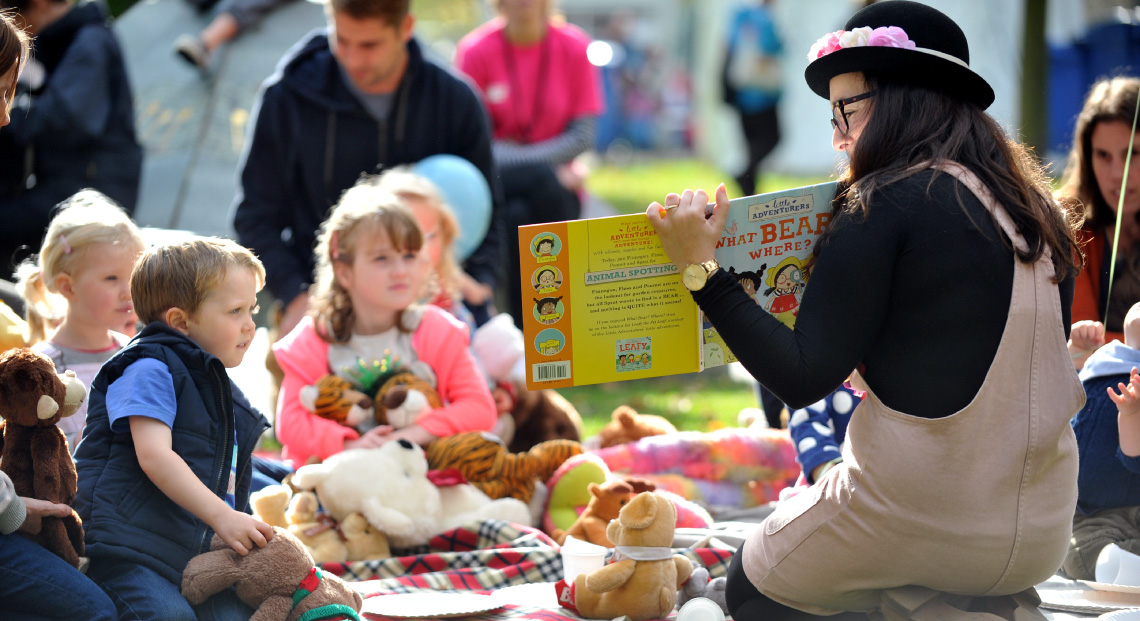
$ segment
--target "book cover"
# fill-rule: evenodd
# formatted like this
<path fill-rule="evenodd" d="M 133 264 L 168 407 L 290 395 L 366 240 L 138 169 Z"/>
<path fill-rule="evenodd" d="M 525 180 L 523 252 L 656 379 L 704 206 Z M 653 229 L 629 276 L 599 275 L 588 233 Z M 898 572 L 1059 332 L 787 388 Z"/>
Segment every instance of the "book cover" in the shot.
<path fill-rule="evenodd" d="M 535 390 L 688 373 L 735 361 L 735 357 L 705 318 L 682 283 L 678 268 L 669 260 L 644 212 L 626 215 L 518 227 L 528 388 Z M 716 254 L 718 263 L 739 281 L 756 302 L 789 326 L 793 325 L 808 277 L 805 265 L 814 244 L 829 223 L 836 182 L 733 199 Z"/>

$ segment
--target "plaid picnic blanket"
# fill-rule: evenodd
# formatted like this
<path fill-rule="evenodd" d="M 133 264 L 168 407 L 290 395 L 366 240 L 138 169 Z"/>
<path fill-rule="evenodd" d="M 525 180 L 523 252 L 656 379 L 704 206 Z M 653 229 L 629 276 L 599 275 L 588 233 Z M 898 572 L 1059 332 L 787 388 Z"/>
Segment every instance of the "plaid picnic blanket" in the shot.
<path fill-rule="evenodd" d="M 559 546 L 539 529 L 493 520 L 483 520 L 437 535 L 425 546 L 408 550 L 393 550 L 393 557 L 381 560 L 351 563 L 325 563 L 320 568 L 351 582 L 369 581 L 359 589 L 366 598 L 396 593 L 433 592 L 472 592 L 485 594 L 509 586 L 538 583 L 553 583 L 564 577 Z M 568 610 L 520 605 L 508 605 L 503 608 L 464 618 L 477 619 L 513 619 L 531 621 L 559 621 L 579 618 Z M 711 577 L 725 576 L 734 549 L 710 548 L 675 548 L 676 553 L 686 556 L 696 565 L 708 567 Z M 374 620 L 388 618 L 370 615 Z"/>

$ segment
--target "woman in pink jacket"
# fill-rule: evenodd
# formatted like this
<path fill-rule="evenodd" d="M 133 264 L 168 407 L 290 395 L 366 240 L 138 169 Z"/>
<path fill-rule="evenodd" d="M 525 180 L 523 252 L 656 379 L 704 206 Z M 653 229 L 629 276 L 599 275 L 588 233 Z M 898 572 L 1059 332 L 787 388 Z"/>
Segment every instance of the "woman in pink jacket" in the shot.
<path fill-rule="evenodd" d="M 467 326 L 436 307 L 415 304 L 430 269 L 422 252 L 423 236 L 412 213 L 392 194 L 375 186 L 374 180 L 366 179 L 346 192 L 322 228 L 317 244 L 317 264 L 310 315 L 273 348 L 284 375 L 277 411 L 276 434 L 283 447 L 283 457 L 299 465 L 314 457 L 324 459 L 345 449 L 378 447 L 391 440 L 404 439 L 423 445 L 438 437 L 469 431 L 491 430 L 497 417 L 492 397 L 468 349 Z M 300 399 L 301 388 L 314 383 L 331 372 L 351 381 L 366 394 L 376 388 L 363 370 L 388 359 L 434 383 L 444 405 L 421 414 L 413 424 L 397 429 L 385 424 L 362 432 L 307 412 Z"/>

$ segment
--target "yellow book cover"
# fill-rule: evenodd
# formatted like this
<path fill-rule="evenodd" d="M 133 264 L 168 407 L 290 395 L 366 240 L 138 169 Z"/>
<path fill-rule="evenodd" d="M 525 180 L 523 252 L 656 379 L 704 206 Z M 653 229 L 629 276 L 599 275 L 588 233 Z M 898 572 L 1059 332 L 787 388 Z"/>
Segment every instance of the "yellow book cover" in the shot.
<path fill-rule="evenodd" d="M 554 388 L 694 372 L 735 361 L 735 357 L 708 323 L 682 282 L 678 268 L 667 257 L 651 224 L 643 213 L 518 227 L 528 389 Z M 821 184 L 731 200 L 724 233 L 717 246 L 716 259 L 766 310 L 792 326 L 808 276 L 804 267 L 814 244 L 829 222 L 836 183 Z"/>

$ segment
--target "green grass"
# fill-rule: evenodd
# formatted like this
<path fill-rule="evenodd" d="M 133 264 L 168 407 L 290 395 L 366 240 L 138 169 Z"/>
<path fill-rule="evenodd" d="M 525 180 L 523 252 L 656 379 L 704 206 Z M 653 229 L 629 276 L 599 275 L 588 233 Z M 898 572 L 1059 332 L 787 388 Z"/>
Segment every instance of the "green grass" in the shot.
<path fill-rule="evenodd" d="M 668 419 L 680 430 L 706 431 L 729 426 L 736 426 L 738 413 L 743 408 L 757 406 L 757 400 L 751 385 L 738 383 L 730 379 L 724 370 L 708 370 L 702 373 L 565 388 L 557 391 L 575 405 L 583 421 L 583 437 L 594 435 L 611 419 L 612 411 L 620 405 L 627 405 L 641 413 L 661 415 Z"/>
<path fill-rule="evenodd" d="M 680 192 L 687 188 L 705 190 L 711 193 L 722 182 L 726 184 L 730 197 L 740 197 L 741 193 L 731 174 L 703 161 L 692 159 L 672 159 L 641 162 L 624 166 L 607 165 L 598 167 L 591 172 L 586 183 L 589 191 L 613 206 L 618 213 L 628 213 L 643 212 L 651 201 L 662 202 L 668 192 Z M 766 174 L 761 179 L 761 193 L 823 182 L 827 177 L 817 176 L 813 177 Z"/>

